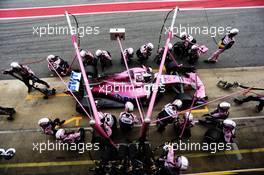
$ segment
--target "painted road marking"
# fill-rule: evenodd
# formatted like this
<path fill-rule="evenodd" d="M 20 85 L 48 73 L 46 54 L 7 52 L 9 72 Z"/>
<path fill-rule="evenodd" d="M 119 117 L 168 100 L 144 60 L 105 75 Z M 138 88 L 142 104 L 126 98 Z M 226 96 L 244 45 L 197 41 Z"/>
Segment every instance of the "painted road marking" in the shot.
<path fill-rule="evenodd" d="M 209 112 L 208 106 L 204 106 L 204 108 L 200 108 L 192 110 L 190 111 L 193 113 L 205 113 Z"/>
<path fill-rule="evenodd" d="M 25 99 L 26 100 L 32 100 L 36 98 L 42 98 L 45 96 L 42 94 L 36 94 L 34 95 L 27 95 Z M 67 97 L 72 95 L 65 93 L 57 93 L 54 95 L 51 96 L 60 97 Z"/>
<path fill-rule="evenodd" d="M 260 9 L 264 8 L 264 6 L 249 6 L 245 7 L 230 7 L 212 8 L 181 8 L 181 11 L 193 11 L 216 10 L 232 10 L 249 9 Z M 89 13 L 75 14 L 73 15 L 78 16 L 93 14 L 93 15 L 102 14 L 110 14 L 127 13 L 135 13 L 158 12 L 170 11 L 172 9 L 158 9 L 156 10 L 137 10 L 129 11 L 131 10 L 126 11 L 122 11 L 106 12 Z M 28 19 L 43 18 L 60 17 L 65 16 L 63 15 L 54 15 L 50 16 L 41 16 L 25 17 L 7 18 L 1 18 L 0 16 L 0 20 L 7 20 L 24 19 Z"/>
<path fill-rule="evenodd" d="M 20 163 L 12 163 L 0 164 L 0 169 L 3 168 L 16 168 L 35 167 L 41 167 L 60 166 L 69 166 L 88 165 L 94 165 L 95 163 L 95 161 L 91 160 L 80 160 L 78 161 L 65 161 L 57 162 L 59 161 L 53 162 L 38 162 Z M 237 150 L 230 150 L 232 151 L 227 151 L 213 154 L 209 153 L 203 153 L 189 154 L 184 154 L 185 156 L 194 158 L 211 156 L 220 155 L 226 155 L 238 154 L 238 152 Z M 254 149 L 243 149 L 238 151 L 241 153 L 241 154 L 254 153 L 260 153 L 264 152 L 264 148 L 256 148 Z"/>
<path fill-rule="evenodd" d="M 244 117 L 232 118 L 232 120 L 244 120 L 257 119 L 264 119 L 264 116 L 251 116 L 247 117 Z"/>
<path fill-rule="evenodd" d="M 185 174 L 188 175 L 217 175 L 228 174 L 226 175 L 231 174 L 235 174 L 245 172 L 264 172 L 264 168 L 257 168 L 253 169 L 245 169 L 231 170 L 221 171 L 207 172 L 199 173 Z"/>
<path fill-rule="evenodd" d="M 194 158 L 204 157 L 217 156 L 230 155 L 245 154 L 256 153 L 260 153 L 264 152 L 264 148 L 256 148 L 252 149 L 248 149 L 232 150 L 222 152 L 210 153 L 199 153 L 183 154 L 187 157 Z"/>
<path fill-rule="evenodd" d="M 52 6 L 48 6 L 49 8 L 54 7 L 65 7 L 74 6 L 93 5 L 99 5 L 114 4 L 121 4 L 136 3 L 140 3 L 143 1 L 135 1 L 127 2 L 129 1 L 124 1 L 122 2 L 112 2 L 106 3 L 108 2 L 96 3 L 90 3 L 84 4 L 68 5 L 60 5 Z M 45 8 L 43 7 L 25 7 L 21 8 L 11 8 L 1 9 L 0 7 L 0 10 L 12 10 L 27 9 L 36 9 Z M 162 0 L 162 2 L 171 1 L 179 2 L 180 1 L 195 1 L 193 0 Z M 155 2 L 161 2 L 161 0 L 154 0 L 150 1 L 146 1 L 150 3 Z"/>
<path fill-rule="evenodd" d="M 75 126 L 80 126 L 80 120 L 82 120 L 82 117 L 80 116 L 76 116 L 74 117 L 73 117 L 65 121 L 62 126 L 64 126 L 70 123 L 75 122 Z"/>
<path fill-rule="evenodd" d="M 231 118 L 230 116 L 230 119 L 235 120 L 247 120 L 260 119 L 264 119 L 264 116 L 251 116 L 247 117 L 241 117 Z M 195 121 L 193 122 L 197 123 L 200 121 Z"/>
<path fill-rule="evenodd" d="M 78 161 L 69 161 L 57 162 L 59 161 L 53 162 L 40 162 L 24 163 L 14 163 L 4 164 L 0 164 L 0 168 L 17 168 L 34 167 L 41 167 L 58 166 L 66 166 L 83 165 L 94 165 L 96 161 L 90 160 L 82 160 Z"/>
<path fill-rule="evenodd" d="M 148 2 L 113 3 L 97 4 L 71 5 L 67 6 L 47 7 L 15 9 L 0 9 L 0 19 L 17 19 L 37 17 L 63 16 L 65 11 L 67 11 L 73 14 L 89 14 L 100 13 L 115 12 L 115 13 L 119 12 L 123 12 L 139 10 L 154 10 L 167 9 L 171 9 L 177 6 L 180 8 L 202 8 L 200 7 L 206 8 L 241 7 L 260 6 L 264 6 L 264 0 L 256 0 L 252 1 L 244 0 L 238 0 L 234 1 L 226 0 L 217 1 L 207 0 L 200 1 L 194 0 L 196 1 L 181 1 L 177 2 L 165 1 L 167 2 L 162 1 Z"/>

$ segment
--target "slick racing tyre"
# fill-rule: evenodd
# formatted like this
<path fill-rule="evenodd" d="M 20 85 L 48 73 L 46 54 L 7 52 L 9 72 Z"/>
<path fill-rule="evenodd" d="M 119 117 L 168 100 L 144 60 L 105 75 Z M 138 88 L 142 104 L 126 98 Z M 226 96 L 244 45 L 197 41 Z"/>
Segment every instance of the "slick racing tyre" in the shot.
<path fill-rule="evenodd" d="M 86 74 L 92 78 L 96 78 L 98 74 L 97 68 L 96 67 L 91 65 L 89 65 L 85 66 L 85 68 Z"/>
<path fill-rule="evenodd" d="M 174 54 L 180 56 L 184 56 L 186 53 L 185 54 L 186 50 L 185 52 L 185 47 L 183 42 L 176 42 L 173 47 Z"/>
<path fill-rule="evenodd" d="M 211 128 L 207 130 L 204 136 L 204 142 L 209 144 L 212 143 L 219 143 L 223 142 L 224 135 L 223 134 L 222 130 L 217 127 L 213 127 L 215 128 Z"/>

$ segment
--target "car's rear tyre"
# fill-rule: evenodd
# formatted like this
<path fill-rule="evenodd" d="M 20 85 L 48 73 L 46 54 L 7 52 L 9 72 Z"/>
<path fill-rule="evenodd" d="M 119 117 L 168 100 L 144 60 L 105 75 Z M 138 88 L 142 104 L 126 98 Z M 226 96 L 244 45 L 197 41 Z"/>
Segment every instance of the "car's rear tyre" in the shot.
<path fill-rule="evenodd" d="M 96 78 L 98 76 L 98 72 L 96 67 L 91 65 L 87 65 L 86 67 L 85 65 L 85 69 L 87 76 L 90 76 L 92 78 Z"/>
<path fill-rule="evenodd" d="M 211 128 L 207 130 L 204 136 L 204 142 L 209 143 L 207 144 L 214 143 L 218 143 L 223 142 L 223 134 L 222 130 L 216 127 L 212 128 Z"/>

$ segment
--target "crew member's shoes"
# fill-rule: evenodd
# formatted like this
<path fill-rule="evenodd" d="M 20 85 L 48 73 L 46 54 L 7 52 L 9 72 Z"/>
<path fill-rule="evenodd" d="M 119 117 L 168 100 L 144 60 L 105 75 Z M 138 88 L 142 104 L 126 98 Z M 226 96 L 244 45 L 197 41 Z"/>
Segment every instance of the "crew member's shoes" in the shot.
<path fill-rule="evenodd" d="M 55 95 L 56 93 L 56 89 L 53 88 L 52 91 L 52 95 Z"/>
<path fill-rule="evenodd" d="M 29 94 L 32 90 L 32 87 L 28 88 L 28 92 Z"/>
<path fill-rule="evenodd" d="M 261 110 L 259 110 L 259 105 L 256 105 L 255 110 L 258 114 L 259 112 L 260 114 Z"/>
<path fill-rule="evenodd" d="M 7 117 L 7 120 L 13 120 L 14 118 L 13 117 L 13 113 L 11 113 L 10 112 L 9 117 Z"/>

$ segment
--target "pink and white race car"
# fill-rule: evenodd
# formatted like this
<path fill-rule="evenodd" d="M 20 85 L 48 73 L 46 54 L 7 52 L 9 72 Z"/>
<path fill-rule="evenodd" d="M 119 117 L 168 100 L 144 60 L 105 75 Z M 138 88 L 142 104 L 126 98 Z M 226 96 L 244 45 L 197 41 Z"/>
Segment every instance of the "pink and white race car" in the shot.
<path fill-rule="evenodd" d="M 151 94 L 154 90 L 158 91 L 158 94 L 164 93 L 170 89 L 174 89 L 175 98 L 179 98 L 185 101 L 185 108 L 187 108 L 191 105 L 192 97 L 195 93 L 196 101 L 200 103 L 204 102 L 205 96 L 205 88 L 203 83 L 196 73 L 190 72 L 183 75 L 161 75 L 161 80 L 159 86 L 155 88 L 155 83 L 157 74 L 148 71 L 144 68 L 140 67 L 136 67 L 126 71 L 110 75 L 93 78 L 89 79 L 92 92 L 98 107 L 104 108 L 123 107 L 126 101 L 135 102 L 135 98 L 138 98 L 143 105 L 147 105 L 150 98 Z M 72 72 L 70 81 L 68 87 L 78 95 L 79 99 L 83 104 L 84 106 L 88 106 L 86 98 L 87 98 L 86 93 L 83 87 L 83 82 L 81 79 L 81 73 Z M 187 94 L 182 89 L 192 89 L 193 94 Z M 132 79 L 133 85 L 130 82 L 128 73 L 130 74 Z M 79 109 L 79 105 L 77 103 L 77 109 Z"/>

